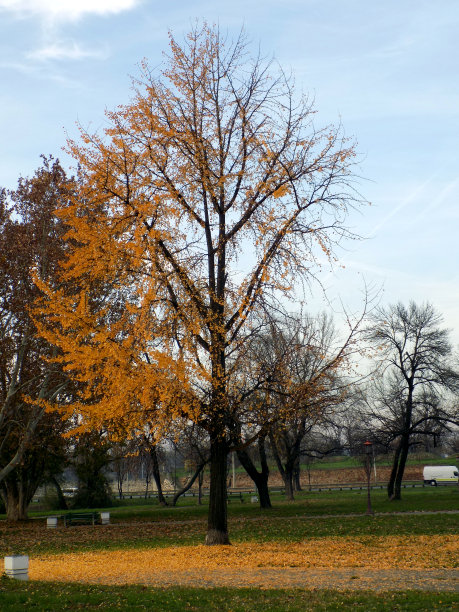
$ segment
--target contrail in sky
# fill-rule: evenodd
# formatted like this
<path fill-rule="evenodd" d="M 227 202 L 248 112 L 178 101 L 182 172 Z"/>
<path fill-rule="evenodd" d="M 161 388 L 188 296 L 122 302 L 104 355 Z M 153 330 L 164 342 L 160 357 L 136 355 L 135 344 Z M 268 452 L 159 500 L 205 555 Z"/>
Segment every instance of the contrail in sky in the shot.
<path fill-rule="evenodd" d="M 375 226 L 370 232 L 367 238 L 374 237 L 379 230 L 393 217 L 404 208 L 417 198 L 419 194 L 423 192 L 428 185 L 434 180 L 438 173 L 435 173 L 415 189 L 412 193 L 396 206 L 381 220 Z"/>

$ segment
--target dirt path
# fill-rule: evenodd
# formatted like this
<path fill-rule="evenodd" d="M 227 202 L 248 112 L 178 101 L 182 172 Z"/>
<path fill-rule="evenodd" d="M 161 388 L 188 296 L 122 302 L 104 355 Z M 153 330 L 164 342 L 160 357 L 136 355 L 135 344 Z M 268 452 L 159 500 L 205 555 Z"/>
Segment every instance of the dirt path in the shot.
<path fill-rule="evenodd" d="M 195 570 L 169 571 L 150 571 L 138 572 L 136 578 L 137 583 L 158 587 L 179 586 L 207 588 L 222 587 L 255 587 L 263 589 L 286 588 L 390 591 L 411 590 L 459 592 L 459 570 L 370 570 L 359 568 L 344 569 L 264 568 L 262 569 L 214 569 L 203 572 Z M 122 576 L 117 576 L 115 580 L 111 579 L 96 580 L 98 582 L 118 584 L 123 581 Z M 131 582 L 130 577 L 126 576 L 124 582 Z"/>
<path fill-rule="evenodd" d="M 173 570 L 156 570 L 152 568 L 131 568 L 100 575 L 88 576 L 84 579 L 80 578 L 77 582 L 105 584 L 141 584 L 156 587 L 178 586 L 200 588 L 229 587 L 242 588 L 246 587 L 266 589 L 290 589 L 295 588 L 318 589 L 390 591 L 414 590 L 459 592 L 459 569 L 453 569 L 383 569 L 350 568 L 336 569 L 272 568 L 228 568 Z M 42 580 L 47 579 L 31 570 L 31 580 L 38 578 Z M 48 575 L 47 580 L 62 580 L 63 576 L 57 577 Z"/>

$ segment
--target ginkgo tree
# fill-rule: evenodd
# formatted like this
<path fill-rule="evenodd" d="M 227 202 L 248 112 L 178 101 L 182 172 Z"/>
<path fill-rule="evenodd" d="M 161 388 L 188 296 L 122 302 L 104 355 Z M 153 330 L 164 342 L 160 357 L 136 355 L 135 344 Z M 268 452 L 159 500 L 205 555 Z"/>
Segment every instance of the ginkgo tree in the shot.
<path fill-rule="evenodd" d="M 170 35 L 170 50 L 161 66 L 153 71 L 145 60 L 130 103 L 107 113 L 108 125 L 102 135 L 81 130 L 81 138 L 68 144 L 80 173 L 71 203 L 59 213 L 70 229 L 68 235 L 69 255 L 62 272 L 62 290 L 51 291 L 41 282 L 45 296 L 38 306 L 41 333 L 60 348 L 67 369 L 86 390 L 71 408 L 78 413 L 81 430 L 104 423 L 115 434 L 119 422 L 137 427 L 145 419 L 156 425 L 158 437 L 177 418 L 190 420 L 207 430 L 210 443 L 210 499 L 206 543 L 228 544 L 226 497 L 227 460 L 231 414 L 227 392 L 230 379 L 228 360 L 234 358 L 250 330 L 250 320 L 261 303 L 288 296 L 317 272 L 317 257 L 331 256 L 333 244 L 350 235 L 345 224 L 349 208 L 360 200 L 351 185 L 356 161 L 353 143 L 344 138 L 340 125 L 316 129 L 314 105 L 305 96 L 297 94 L 292 80 L 271 62 L 250 55 L 248 41 L 243 33 L 234 41 L 223 35 L 216 26 L 198 25 L 180 42 Z"/>

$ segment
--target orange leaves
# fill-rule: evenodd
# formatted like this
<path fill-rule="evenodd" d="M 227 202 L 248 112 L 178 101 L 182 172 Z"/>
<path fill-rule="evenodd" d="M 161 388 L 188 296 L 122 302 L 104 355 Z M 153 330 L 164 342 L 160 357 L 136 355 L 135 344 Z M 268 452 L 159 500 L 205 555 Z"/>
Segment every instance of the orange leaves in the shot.
<path fill-rule="evenodd" d="M 260 568 L 281 568 L 287 571 L 291 567 L 306 569 L 316 568 L 419 569 L 448 568 L 456 566 L 459 549 L 458 536 L 403 536 L 344 538 L 325 538 L 305 540 L 301 543 L 278 544 L 274 543 L 237 543 L 229 547 L 184 546 L 144 550 L 122 550 L 51 556 L 30 559 L 30 579 L 37 580 L 124 583 L 158 579 L 166 571 L 172 581 L 184 571 L 210 572 L 216 570 L 246 572 Z"/>
<path fill-rule="evenodd" d="M 80 296 L 78 304 L 76 310 L 77 315 L 82 316 L 86 315 L 87 307 L 87 301 L 86 294 L 83 290 L 80 294 Z"/>
<path fill-rule="evenodd" d="M 282 185 L 275 190 L 273 194 L 274 198 L 280 198 L 288 194 L 289 193 L 289 189 L 288 185 L 284 184 L 285 185 Z"/>
<path fill-rule="evenodd" d="M 333 237 L 345 233 L 341 227 L 346 207 L 344 173 L 349 167 L 349 154 L 339 128 L 317 130 L 310 125 L 314 111 L 306 99 L 294 100 L 293 84 L 281 73 L 272 76 L 261 60 L 249 60 L 245 35 L 233 42 L 221 35 L 217 27 L 196 25 L 181 44 L 171 34 L 170 49 L 163 68 L 155 75 L 144 60 L 132 101 L 107 114 L 108 125 L 101 136 L 81 131 L 81 141 L 67 143 L 80 171 L 61 215 L 68 227 L 67 260 L 62 269 L 60 290 L 44 290 L 48 297 L 41 302 L 40 332 L 61 349 L 66 371 L 79 382 L 79 402 L 72 405 L 90 421 L 117 419 L 134 428 L 153 416 L 160 430 L 177 417 L 197 419 L 199 410 L 207 416 L 215 388 L 228 388 L 230 376 L 223 365 L 237 358 L 245 333 L 250 337 L 249 321 L 263 308 L 263 294 L 287 295 L 309 277 L 314 260 L 313 235 L 329 257 L 332 238 L 319 235 L 315 228 L 333 228 Z"/>

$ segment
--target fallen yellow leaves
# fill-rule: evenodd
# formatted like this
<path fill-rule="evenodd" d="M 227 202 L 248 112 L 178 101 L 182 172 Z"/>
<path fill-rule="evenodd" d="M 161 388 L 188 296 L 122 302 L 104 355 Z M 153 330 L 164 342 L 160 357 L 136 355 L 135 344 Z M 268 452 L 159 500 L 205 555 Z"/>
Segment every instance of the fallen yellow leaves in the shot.
<path fill-rule="evenodd" d="M 446 536 L 365 537 L 353 538 L 324 538 L 289 544 L 271 543 L 264 544 L 242 543 L 227 547 L 217 547 L 195 546 L 91 552 L 75 554 L 45 556 L 30 559 L 30 578 L 34 580 L 121 583 L 150 581 L 165 575 L 171 576 L 174 572 L 200 572 L 203 577 L 210 571 L 227 571 L 231 573 L 250 570 L 297 569 L 361 568 L 382 570 L 395 568 L 403 570 L 455 568 L 459 565 L 459 536 L 450 535 Z"/>

